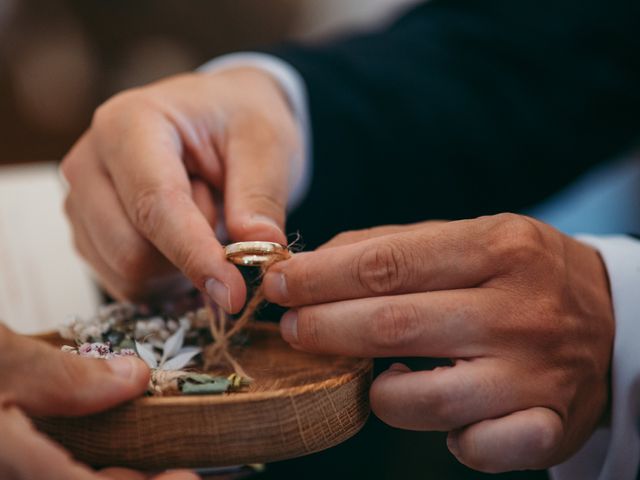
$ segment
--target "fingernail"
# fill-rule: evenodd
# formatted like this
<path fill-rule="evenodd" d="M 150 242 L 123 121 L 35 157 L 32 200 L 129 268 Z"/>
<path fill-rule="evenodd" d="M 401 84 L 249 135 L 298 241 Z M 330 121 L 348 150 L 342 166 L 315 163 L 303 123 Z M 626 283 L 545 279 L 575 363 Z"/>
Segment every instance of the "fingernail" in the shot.
<path fill-rule="evenodd" d="M 137 360 L 132 357 L 123 357 L 115 358 L 106 362 L 109 367 L 115 376 L 125 380 L 130 380 L 133 376 L 134 372 L 137 367 Z"/>
<path fill-rule="evenodd" d="M 231 312 L 231 302 L 230 291 L 228 287 L 224 284 L 210 277 L 205 283 L 205 288 L 208 294 L 215 303 L 221 307 L 227 312 Z"/>
<path fill-rule="evenodd" d="M 265 276 L 263 282 L 264 293 L 267 298 L 284 305 L 289 301 L 289 294 L 285 275 L 281 272 L 268 272 Z"/>
<path fill-rule="evenodd" d="M 296 310 L 290 310 L 285 313 L 281 319 L 280 325 L 281 333 L 283 337 L 287 342 L 297 344 L 298 342 L 298 332 L 297 325 L 298 315 Z"/>
<path fill-rule="evenodd" d="M 449 450 L 454 456 L 458 457 L 460 452 L 459 453 L 459 448 L 457 435 L 456 435 L 450 433 L 447 437 L 447 446 Z"/>

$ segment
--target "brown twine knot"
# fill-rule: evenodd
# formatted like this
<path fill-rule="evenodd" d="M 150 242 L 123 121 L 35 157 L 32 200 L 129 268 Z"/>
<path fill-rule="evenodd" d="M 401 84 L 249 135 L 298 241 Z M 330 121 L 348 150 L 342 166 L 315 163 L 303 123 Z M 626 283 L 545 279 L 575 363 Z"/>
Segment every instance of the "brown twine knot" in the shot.
<path fill-rule="evenodd" d="M 174 370 L 170 370 L 152 369 L 148 387 L 148 391 L 155 396 L 177 395 L 180 391 L 180 388 L 178 380 L 183 376 L 185 372 Z"/>

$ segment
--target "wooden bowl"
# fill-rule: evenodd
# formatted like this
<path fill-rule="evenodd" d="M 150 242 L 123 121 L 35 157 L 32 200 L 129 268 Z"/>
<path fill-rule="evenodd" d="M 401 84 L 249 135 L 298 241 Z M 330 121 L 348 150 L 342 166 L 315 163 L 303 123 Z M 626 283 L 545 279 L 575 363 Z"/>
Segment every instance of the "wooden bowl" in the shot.
<path fill-rule="evenodd" d="M 120 466 L 146 470 L 223 466 L 269 462 L 310 454 L 336 445 L 354 435 L 364 424 L 369 414 L 368 390 L 371 382 L 372 361 L 364 359 L 311 355 L 291 349 L 281 338 L 276 325 L 262 323 L 249 326 L 250 345 L 238 352 L 236 358 L 255 381 L 246 392 L 218 395 L 162 397 L 144 397 L 105 412 L 83 417 L 35 418 L 36 426 L 67 448 L 78 460 L 93 466 Z M 60 338 L 49 337 L 50 342 L 60 344 Z"/>

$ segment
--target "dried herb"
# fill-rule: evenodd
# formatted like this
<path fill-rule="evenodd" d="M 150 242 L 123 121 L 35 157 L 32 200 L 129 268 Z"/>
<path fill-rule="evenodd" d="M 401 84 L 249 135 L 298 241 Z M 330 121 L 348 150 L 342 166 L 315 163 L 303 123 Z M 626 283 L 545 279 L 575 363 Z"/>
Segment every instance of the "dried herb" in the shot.
<path fill-rule="evenodd" d="M 99 314 L 86 321 L 76 318 L 64 326 L 61 332 L 68 337 L 73 334 L 80 334 L 75 338 L 77 346 L 62 346 L 63 351 L 85 357 L 105 359 L 107 360 L 121 356 L 136 355 L 144 361 L 152 371 L 148 391 L 152 395 L 172 395 L 219 394 L 241 390 L 250 384 L 250 379 L 233 374 L 229 377 L 211 375 L 182 370 L 190 365 L 202 350 L 200 346 L 192 344 L 185 346 L 186 340 L 197 341 L 201 335 L 204 310 L 189 313 L 178 319 L 158 317 L 147 317 L 137 318 L 133 315 L 139 309 L 128 305 L 115 304 L 102 309 Z M 92 340 L 108 338 L 112 341 L 92 341 L 82 343 L 82 339 Z"/>
<path fill-rule="evenodd" d="M 75 347 L 65 346 L 64 351 L 86 357 L 108 359 L 128 355 L 137 355 L 152 369 L 148 392 L 152 395 L 176 395 L 219 394 L 241 390 L 247 387 L 252 381 L 239 363 L 229 351 L 242 335 L 242 331 L 251 320 L 264 298 L 259 285 L 238 319 L 234 321 L 217 306 L 205 304 L 205 308 L 190 311 L 184 314 L 158 314 L 146 306 L 123 303 L 117 303 L 101 307 L 95 315 L 87 319 L 72 317 L 60 327 L 61 337 L 77 342 Z M 227 259 L 238 265 L 261 267 L 258 280 L 270 265 L 287 258 L 290 254 L 289 248 L 268 242 L 245 242 L 227 246 Z M 225 363 L 233 368 L 234 373 L 228 377 L 186 371 L 185 367 L 196 366 L 196 357 L 203 352 L 204 369 L 220 368 Z M 167 311 L 176 312 L 180 309 L 171 307 Z M 188 304 L 193 304 L 193 298 L 189 298 Z M 211 342 L 206 342 L 210 335 Z"/>

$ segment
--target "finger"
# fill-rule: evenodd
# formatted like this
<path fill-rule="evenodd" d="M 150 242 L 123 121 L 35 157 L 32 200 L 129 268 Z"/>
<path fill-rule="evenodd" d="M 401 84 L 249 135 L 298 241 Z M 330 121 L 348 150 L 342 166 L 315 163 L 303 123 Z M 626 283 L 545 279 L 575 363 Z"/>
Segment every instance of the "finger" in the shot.
<path fill-rule="evenodd" d="M 23 480 L 40 479 L 63 480 L 96 480 L 100 478 L 87 468 L 73 461 L 67 452 L 52 442 L 34 428 L 31 423 L 17 407 L 4 405 L 0 409 L 0 430 L 2 434 L 0 438 L 0 477 L 4 480 Z"/>
<path fill-rule="evenodd" d="M 493 318 L 492 312 L 502 299 L 498 294 L 491 290 L 458 290 L 352 300 L 304 307 L 286 312 L 281 321 L 281 331 L 284 339 L 299 349 L 312 352 L 361 357 L 424 356 L 445 358 L 478 356 L 486 353 L 489 331 L 483 327 L 485 318 Z"/>
<path fill-rule="evenodd" d="M 130 300 L 143 300 L 152 302 L 159 297 L 166 300 L 169 293 L 176 295 L 192 288 L 191 284 L 177 271 L 160 275 L 147 279 L 132 280 L 124 277 L 113 270 L 98 252 L 91 239 L 83 222 L 73 213 L 75 209 L 70 202 L 65 202 L 65 208 L 69 218 L 76 218 L 71 223 L 74 244 L 77 252 L 82 256 L 89 265 L 101 286 L 114 298 L 121 301 Z"/>
<path fill-rule="evenodd" d="M 535 407 L 499 418 L 486 420 L 469 426 L 459 431 L 450 433 L 447 442 L 450 450 L 460 462 L 476 470 L 492 473 L 529 469 L 543 469 L 553 465 L 564 433 L 562 421 L 556 412 L 547 408 Z"/>
<path fill-rule="evenodd" d="M 194 177 L 191 181 L 191 189 L 194 202 L 204 217 L 212 228 L 216 227 L 217 218 L 216 211 L 216 202 L 211 189 L 207 183 Z"/>
<path fill-rule="evenodd" d="M 406 232 L 419 229 L 427 225 L 433 225 L 447 223 L 442 221 L 430 221 L 404 225 L 388 225 L 359 230 L 349 231 L 340 233 L 324 244 L 317 249 L 332 248 L 351 244 L 370 239 L 392 234 Z"/>
<path fill-rule="evenodd" d="M 109 129 L 108 142 L 102 135 L 99 147 L 102 160 L 114 183 L 128 216 L 137 230 L 148 239 L 199 288 L 206 291 L 216 303 L 229 312 L 238 312 L 242 307 L 246 297 L 246 288 L 239 270 L 226 260 L 223 249 L 206 219 L 193 201 L 190 182 L 181 159 L 181 142 L 172 126 L 160 115 L 153 111 L 145 111 L 142 106 L 139 112 L 133 113 L 125 121 L 120 114 L 116 120 L 108 118 L 102 121 L 102 125 L 113 126 Z M 123 128 L 125 131 L 118 142 L 112 142 L 112 135 Z"/>
<path fill-rule="evenodd" d="M 100 411 L 137 397 L 145 392 L 149 378 L 149 369 L 142 361 L 133 357 L 120 357 L 113 360 L 106 360 L 89 359 L 62 352 L 42 342 L 16 335 L 4 327 L 0 327 L 0 338 L 3 354 L 1 366 L 3 372 L 6 372 L 0 392 L 7 389 L 3 394 L 31 415 L 84 415 Z"/>
<path fill-rule="evenodd" d="M 496 359 L 478 359 L 471 361 L 457 361 L 454 367 L 441 367 L 431 371 L 412 371 L 397 366 L 388 370 L 376 378 L 370 390 L 371 410 L 382 420 L 392 426 L 405 429 L 425 431 L 448 431 L 489 418 L 499 417 L 532 405 L 537 399 L 534 392 L 524 384 L 514 382 L 514 375 L 508 365 Z"/>
<path fill-rule="evenodd" d="M 116 194 L 113 184 L 96 158 L 91 143 L 81 140 L 65 160 L 67 166 L 65 170 L 70 186 L 67 202 L 69 219 L 75 224 L 81 223 L 95 252 L 104 264 L 120 278 L 131 284 L 140 285 L 139 290 L 143 291 L 143 285 L 148 279 L 174 271 L 174 267 L 157 250 L 152 244 L 138 233 L 129 220 Z"/>
<path fill-rule="evenodd" d="M 158 274 L 147 279 L 135 281 L 121 276 L 110 268 L 99 254 L 91 241 L 84 225 L 79 222 L 74 222 L 72 227 L 75 246 L 77 251 L 88 263 L 101 286 L 115 299 L 122 301 L 138 300 L 153 303 L 168 301 L 172 298 L 178 298 L 183 294 L 192 290 L 194 285 L 176 269 L 163 274 Z"/>
<path fill-rule="evenodd" d="M 495 258 L 488 254 L 483 242 L 478 240 L 482 233 L 482 225 L 470 220 L 433 225 L 407 232 L 383 236 L 339 247 L 294 255 L 291 259 L 276 264 L 270 268 L 263 281 L 265 295 L 269 301 L 285 306 L 308 305 L 355 298 L 458 288 L 470 288 L 478 285 L 491 275 L 495 266 Z"/>
<path fill-rule="evenodd" d="M 231 130 L 225 165 L 227 172 L 225 180 L 225 217 L 230 238 L 234 241 L 245 241 L 262 240 L 286 244 L 284 229 L 286 210 L 286 204 L 289 192 L 289 179 L 290 167 L 295 150 L 292 146 L 292 140 L 284 133 L 278 132 L 264 120 L 256 119 L 243 125 L 241 131 Z"/>
<path fill-rule="evenodd" d="M 65 209 L 67 216 L 70 220 L 70 225 L 75 249 L 80 256 L 86 261 L 92 272 L 97 278 L 98 283 L 114 298 L 120 300 L 124 300 L 128 297 L 135 297 L 136 293 L 131 288 L 127 281 L 122 278 L 111 269 L 103 260 L 92 243 L 87 232 L 72 203 L 67 199 L 65 202 Z"/>

